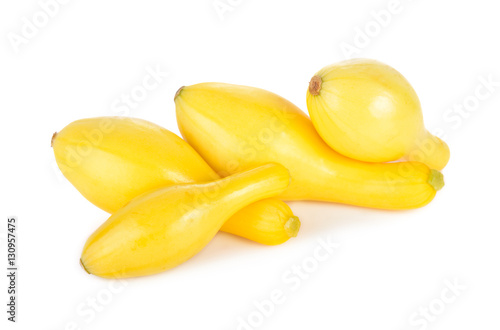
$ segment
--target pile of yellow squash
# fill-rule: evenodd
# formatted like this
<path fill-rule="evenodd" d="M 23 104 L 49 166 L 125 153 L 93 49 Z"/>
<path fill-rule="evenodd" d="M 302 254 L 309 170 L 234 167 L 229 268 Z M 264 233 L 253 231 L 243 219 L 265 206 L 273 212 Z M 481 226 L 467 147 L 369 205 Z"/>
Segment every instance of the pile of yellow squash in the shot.
<path fill-rule="evenodd" d="M 174 96 L 178 126 L 184 139 L 157 125 L 140 119 L 120 117 L 103 117 L 77 120 L 52 136 L 52 145 L 58 166 L 66 178 L 93 204 L 112 214 L 87 240 L 79 262 L 88 273 L 107 278 L 123 278 L 153 274 L 175 267 L 198 253 L 221 230 L 267 245 L 280 244 L 297 235 L 301 223 L 283 200 L 317 200 L 375 208 L 398 210 L 422 207 L 431 201 L 444 184 L 441 171 L 449 160 L 449 150 L 446 144 L 425 129 L 418 97 L 408 81 L 394 68 L 373 60 L 355 59 L 325 67 L 312 77 L 307 92 L 307 102 L 310 118 L 292 103 L 273 93 L 257 88 L 220 83 L 205 83 L 181 87 Z"/>

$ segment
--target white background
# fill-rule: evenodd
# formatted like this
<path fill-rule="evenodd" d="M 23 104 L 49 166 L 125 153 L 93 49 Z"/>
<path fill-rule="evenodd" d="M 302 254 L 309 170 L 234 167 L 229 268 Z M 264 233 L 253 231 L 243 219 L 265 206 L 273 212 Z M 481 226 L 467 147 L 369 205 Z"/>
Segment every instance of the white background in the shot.
<path fill-rule="evenodd" d="M 188 1 L 69 1 L 37 32 L 16 48 L 10 40 L 22 34 L 25 16 L 32 23 L 42 9 L 37 1 L 3 1 L 0 7 L 1 42 L 0 90 L 2 158 L 1 167 L 2 266 L 5 270 L 7 215 L 19 217 L 19 305 L 18 324 L 6 322 L 6 276 L 0 281 L 1 329 L 71 329 L 74 321 L 80 329 L 237 329 L 239 319 L 261 321 L 258 329 L 499 329 L 500 273 L 499 160 L 500 86 L 494 87 L 490 95 L 474 106 L 475 92 L 482 78 L 500 82 L 498 33 L 500 29 L 497 4 L 490 0 L 460 1 L 403 0 L 382 28 L 372 15 L 392 6 L 389 0 L 365 1 L 303 1 L 221 0 L 222 4 L 232 3 L 232 10 L 220 16 L 210 0 Z M 177 87 L 211 80 L 260 87 L 282 95 L 307 112 L 305 98 L 309 78 L 323 66 L 347 58 L 340 46 L 348 44 L 358 48 L 354 56 L 374 58 L 392 65 L 406 76 L 421 98 L 427 128 L 445 131 L 452 157 L 444 172 L 446 185 L 431 204 L 421 209 L 402 212 L 387 212 L 326 203 L 298 202 L 289 203 L 303 223 L 298 237 L 276 248 L 263 246 L 223 233 L 198 255 L 176 269 L 154 276 L 128 280 L 123 284 L 87 275 L 77 263 L 86 238 L 109 216 L 84 199 L 56 170 L 50 140 L 52 133 L 80 118 L 114 114 L 113 103 L 142 83 L 149 67 L 170 72 L 128 115 L 153 121 L 177 133 L 173 99 Z M 281 278 L 295 265 L 310 262 L 319 239 L 330 238 L 340 246 L 302 281 L 298 290 Z M 268 299 L 275 289 L 286 295 L 272 313 L 260 320 L 253 302 Z M 444 303 L 440 295 L 450 281 L 460 283 L 458 295 L 448 292 Z M 357 30 L 371 29 L 368 40 L 356 40 Z M 465 103 L 472 111 L 453 113 L 453 106 Z M 420 313 L 431 306 L 427 320 Z M 88 304 L 97 298 L 97 308 Z"/>

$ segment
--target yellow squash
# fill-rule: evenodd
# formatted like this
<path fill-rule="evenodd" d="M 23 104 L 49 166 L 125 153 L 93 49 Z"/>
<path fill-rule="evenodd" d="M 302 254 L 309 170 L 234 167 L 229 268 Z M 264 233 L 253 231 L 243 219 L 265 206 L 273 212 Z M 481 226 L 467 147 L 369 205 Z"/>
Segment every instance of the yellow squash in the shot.
<path fill-rule="evenodd" d="M 191 146 L 175 134 L 157 125 L 143 120 L 121 117 L 99 117 L 75 121 L 53 136 L 52 143 L 57 163 L 65 177 L 93 204 L 110 213 L 114 213 L 134 198 L 150 190 L 170 185 L 185 183 L 206 182 L 220 178 Z M 285 203 L 279 200 L 265 199 L 238 211 L 221 229 L 224 231 L 251 239 L 257 242 L 270 245 L 280 244 L 297 235 L 301 223 Z"/>
<path fill-rule="evenodd" d="M 81 258 L 81 264 L 88 273 L 107 278 L 122 278 L 149 275 L 175 267 L 192 257 L 207 245 L 228 218 L 244 207 L 259 200 L 277 195 L 286 189 L 290 180 L 289 171 L 279 164 L 267 164 L 260 167 L 211 182 L 200 184 L 186 184 L 161 188 L 144 194 L 136 198 L 115 213 L 89 237 L 84 247 Z"/>
<path fill-rule="evenodd" d="M 374 60 L 362 59 L 354 59 L 331 65 L 322 69 L 311 79 L 307 93 L 307 106 L 314 126 L 325 142 L 342 155 L 355 159 L 368 162 L 384 162 L 402 159 L 421 161 L 433 169 L 442 170 L 449 160 L 450 152 L 445 142 L 429 133 L 424 126 L 420 102 L 416 93 L 408 81 L 397 71 L 389 66 Z"/>
<path fill-rule="evenodd" d="M 219 173 L 233 173 L 269 162 L 280 163 L 290 170 L 292 181 L 289 187 L 280 197 L 286 200 L 316 200 L 337 202 L 369 207 L 388 209 L 406 209 L 420 207 L 430 202 L 444 183 L 440 171 L 430 170 L 424 163 L 412 162 L 381 164 L 371 164 L 350 159 L 335 152 L 318 135 L 309 118 L 293 104 L 277 95 L 267 91 L 250 87 L 218 83 L 204 83 L 182 88 L 176 93 L 175 100 L 178 125 L 185 140 Z"/>

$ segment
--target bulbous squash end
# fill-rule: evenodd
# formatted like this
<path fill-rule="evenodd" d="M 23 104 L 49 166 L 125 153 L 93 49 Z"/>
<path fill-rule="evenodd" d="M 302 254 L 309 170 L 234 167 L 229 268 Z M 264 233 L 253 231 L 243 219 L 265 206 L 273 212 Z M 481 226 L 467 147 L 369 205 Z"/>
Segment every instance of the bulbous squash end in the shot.
<path fill-rule="evenodd" d="M 56 132 L 52 135 L 51 142 L 51 147 L 53 147 L 55 139 L 57 136 L 58 132 Z"/>
<path fill-rule="evenodd" d="M 312 77 L 309 83 L 309 93 L 312 95 L 319 95 L 321 89 L 322 83 L 322 78 L 316 75 Z"/>
<path fill-rule="evenodd" d="M 287 221 L 284 226 L 285 231 L 289 237 L 296 237 L 299 231 L 301 224 L 301 223 L 298 217 L 296 216 L 291 216 Z"/>
<path fill-rule="evenodd" d="M 176 92 L 174 96 L 174 102 L 177 97 L 185 87 L 186 86 L 181 86 Z"/>
<path fill-rule="evenodd" d="M 443 174 L 440 171 L 432 169 L 431 168 L 428 180 L 428 183 L 436 190 L 434 191 L 438 191 L 443 188 L 444 184 L 445 185 L 444 178 Z"/>
<path fill-rule="evenodd" d="M 79 261 L 81 267 L 89 274 L 91 274 L 87 269 L 81 259 Z"/>

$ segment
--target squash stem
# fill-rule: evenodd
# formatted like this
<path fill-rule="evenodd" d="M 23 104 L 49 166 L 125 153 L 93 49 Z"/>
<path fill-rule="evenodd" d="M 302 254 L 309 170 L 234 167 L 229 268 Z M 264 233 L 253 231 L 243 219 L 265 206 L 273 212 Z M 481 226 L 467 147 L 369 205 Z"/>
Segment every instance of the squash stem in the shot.
<path fill-rule="evenodd" d="M 51 142 L 51 147 L 53 147 L 54 142 L 57 136 L 58 132 L 56 132 L 52 135 Z"/>
<path fill-rule="evenodd" d="M 312 77 L 309 84 L 309 90 L 310 94 L 315 95 L 319 95 L 321 89 L 322 83 L 322 78 L 316 75 Z"/>
<path fill-rule="evenodd" d="M 439 191 L 444 185 L 444 179 L 443 174 L 439 171 L 432 169 L 431 168 L 428 180 L 428 183 L 436 190 L 434 191 Z"/>
<path fill-rule="evenodd" d="M 89 274 L 91 274 L 86 268 L 81 259 L 80 260 L 80 266 Z"/>
<path fill-rule="evenodd" d="M 301 225 L 301 223 L 298 217 L 296 216 L 291 216 L 287 221 L 284 226 L 285 231 L 288 235 L 290 237 L 296 237 Z"/>
<path fill-rule="evenodd" d="M 181 86 L 176 92 L 174 96 L 174 101 L 180 93 L 184 88 L 186 86 Z"/>

